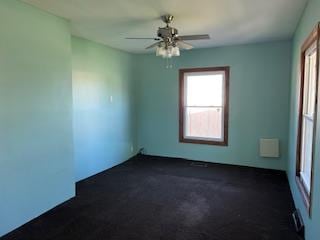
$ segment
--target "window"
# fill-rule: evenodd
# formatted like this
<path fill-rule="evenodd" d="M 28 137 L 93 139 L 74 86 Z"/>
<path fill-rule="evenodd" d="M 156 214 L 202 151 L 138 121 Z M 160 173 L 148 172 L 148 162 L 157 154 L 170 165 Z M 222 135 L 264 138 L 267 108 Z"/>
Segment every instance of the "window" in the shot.
<path fill-rule="evenodd" d="M 228 143 L 228 105 L 229 67 L 215 67 L 211 68 L 180 69 L 180 107 L 180 142 L 217 145 L 226 146 Z"/>
<path fill-rule="evenodd" d="M 305 203 L 308 209 L 310 210 L 312 188 L 312 175 L 314 151 L 314 145 L 317 111 L 317 99 L 318 77 L 318 70 L 319 58 L 318 54 L 319 34 L 318 26 L 306 40 L 302 47 L 301 56 L 301 73 L 300 90 L 299 113 L 297 148 L 297 169 L 296 173 L 298 186 L 301 191 Z"/>

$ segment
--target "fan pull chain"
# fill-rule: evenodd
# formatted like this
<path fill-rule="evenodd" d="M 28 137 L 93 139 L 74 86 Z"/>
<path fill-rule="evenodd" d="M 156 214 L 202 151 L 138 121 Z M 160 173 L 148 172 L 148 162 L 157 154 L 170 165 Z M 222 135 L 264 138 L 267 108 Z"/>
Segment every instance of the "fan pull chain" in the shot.
<path fill-rule="evenodd" d="M 166 58 L 166 68 L 168 69 L 172 69 L 173 67 L 173 59 L 171 58 Z"/>

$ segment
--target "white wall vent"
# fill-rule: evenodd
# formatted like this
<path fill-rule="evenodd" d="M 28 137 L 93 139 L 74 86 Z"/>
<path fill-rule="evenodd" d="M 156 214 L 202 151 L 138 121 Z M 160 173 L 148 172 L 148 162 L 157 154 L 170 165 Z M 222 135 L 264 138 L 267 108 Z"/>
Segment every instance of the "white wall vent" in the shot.
<path fill-rule="evenodd" d="M 261 157 L 272 158 L 278 158 L 279 156 L 279 139 L 260 139 L 260 155 Z"/>

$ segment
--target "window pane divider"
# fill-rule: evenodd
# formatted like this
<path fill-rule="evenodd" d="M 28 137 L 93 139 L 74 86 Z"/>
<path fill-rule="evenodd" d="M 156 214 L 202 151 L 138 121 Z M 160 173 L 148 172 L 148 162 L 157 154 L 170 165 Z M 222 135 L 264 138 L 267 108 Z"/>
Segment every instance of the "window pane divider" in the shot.
<path fill-rule="evenodd" d="M 308 119 L 306 120 L 314 121 L 314 114 L 303 114 L 304 118 Z"/>

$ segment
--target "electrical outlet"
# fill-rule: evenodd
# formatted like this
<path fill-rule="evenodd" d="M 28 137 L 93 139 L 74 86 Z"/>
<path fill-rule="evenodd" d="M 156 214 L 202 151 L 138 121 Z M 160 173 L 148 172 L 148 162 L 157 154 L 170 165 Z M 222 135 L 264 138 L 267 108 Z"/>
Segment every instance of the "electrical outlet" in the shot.
<path fill-rule="evenodd" d="M 110 96 L 109 100 L 111 104 L 113 101 L 113 96 Z"/>

